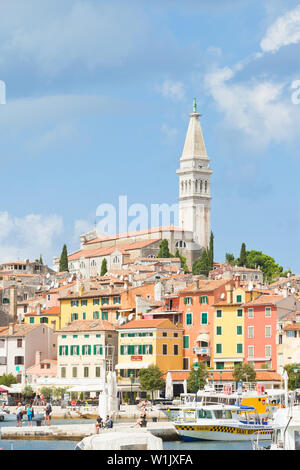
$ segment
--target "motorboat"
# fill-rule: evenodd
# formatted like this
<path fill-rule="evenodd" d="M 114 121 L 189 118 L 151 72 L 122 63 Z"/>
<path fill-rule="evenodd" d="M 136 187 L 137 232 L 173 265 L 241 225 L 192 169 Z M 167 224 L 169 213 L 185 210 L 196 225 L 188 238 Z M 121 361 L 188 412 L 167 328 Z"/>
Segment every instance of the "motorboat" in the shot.
<path fill-rule="evenodd" d="M 174 423 L 176 430 L 183 439 L 188 441 L 195 440 L 232 441 L 246 441 L 252 439 L 253 434 L 258 434 L 261 440 L 271 440 L 273 429 L 271 422 L 265 418 L 260 416 L 255 412 L 255 408 L 241 405 L 224 405 L 220 404 L 210 405 L 206 405 L 196 404 L 196 406 L 190 407 L 182 407 L 180 411 L 177 419 Z"/>

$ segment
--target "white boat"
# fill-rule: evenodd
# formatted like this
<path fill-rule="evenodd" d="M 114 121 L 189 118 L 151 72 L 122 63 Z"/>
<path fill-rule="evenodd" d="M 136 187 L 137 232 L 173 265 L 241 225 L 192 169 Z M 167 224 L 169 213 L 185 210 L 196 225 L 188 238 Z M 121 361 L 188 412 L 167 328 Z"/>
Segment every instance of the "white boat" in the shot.
<path fill-rule="evenodd" d="M 163 446 L 162 439 L 152 435 L 149 431 L 135 430 L 130 430 L 130 433 L 125 431 L 121 432 L 115 432 L 112 430 L 108 430 L 108 432 L 104 432 L 99 434 L 86 437 L 76 445 L 75 450 L 148 450 L 163 450 Z"/>
<path fill-rule="evenodd" d="M 252 440 L 252 435 L 259 434 L 261 440 L 271 440 L 273 430 L 272 425 L 266 419 L 261 417 L 257 414 L 248 414 L 255 412 L 255 408 L 238 405 L 219 405 L 221 404 L 203 406 L 198 404 L 193 407 L 182 407 L 178 417 L 174 424 L 177 431 L 183 439 L 188 441 L 195 440 L 235 441 L 241 441 Z"/>
<path fill-rule="evenodd" d="M 274 414 L 273 429 L 273 433 L 271 445 L 267 448 L 262 446 L 260 442 L 260 435 L 253 442 L 253 446 L 252 446 L 254 450 L 300 450 L 300 406 L 291 406 L 287 408 L 280 409 Z"/>

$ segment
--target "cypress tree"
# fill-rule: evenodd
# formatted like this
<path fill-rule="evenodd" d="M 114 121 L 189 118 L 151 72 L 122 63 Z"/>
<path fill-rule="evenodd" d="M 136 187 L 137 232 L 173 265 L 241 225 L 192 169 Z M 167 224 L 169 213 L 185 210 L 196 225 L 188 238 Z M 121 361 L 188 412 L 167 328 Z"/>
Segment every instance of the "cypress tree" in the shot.
<path fill-rule="evenodd" d="M 40 255 L 39 263 L 42 265 L 43 265 L 43 262 L 42 255 Z"/>
<path fill-rule="evenodd" d="M 211 232 L 209 245 L 208 252 L 208 259 L 209 269 L 212 270 L 214 265 L 213 266 L 214 260 L 214 237 L 213 232 Z"/>
<path fill-rule="evenodd" d="M 159 251 L 157 255 L 157 258 L 168 258 L 173 257 L 169 250 L 168 241 L 167 239 L 163 239 L 159 245 Z"/>
<path fill-rule="evenodd" d="M 69 271 L 68 266 L 68 261 L 67 248 L 66 244 L 64 244 L 61 255 L 59 265 L 59 270 L 60 272 L 64 272 Z"/>
<path fill-rule="evenodd" d="M 201 254 L 200 258 L 193 263 L 192 269 L 192 273 L 195 275 L 203 275 L 207 277 L 208 277 L 209 271 L 210 271 L 208 250 L 204 249 Z"/>
<path fill-rule="evenodd" d="M 106 258 L 104 258 L 101 265 L 101 276 L 104 276 L 107 272 L 107 262 Z"/>
<path fill-rule="evenodd" d="M 247 264 L 247 260 L 246 247 L 245 243 L 242 243 L 240 253 L 239 262 L 239 266 L 246 266 Z"/>

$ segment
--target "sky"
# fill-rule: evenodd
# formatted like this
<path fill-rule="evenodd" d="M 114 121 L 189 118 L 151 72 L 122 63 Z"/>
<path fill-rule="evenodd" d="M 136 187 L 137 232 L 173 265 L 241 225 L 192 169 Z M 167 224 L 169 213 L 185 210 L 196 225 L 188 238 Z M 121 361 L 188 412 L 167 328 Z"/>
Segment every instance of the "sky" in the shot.
<path fill-rule="evenodd" d="M 65 242 L 70 253 L 80 248 L 79 235 L 93 229 L 99 204 L 117 204 L 119 195 L 126 195 L 129 204 L 174 204 L 178 197 L 178 170 L 193 101 L 196 97 L 204 138 L 213 173 L 211 180 L 212 229 L 215 237 L 215 261 L 223 262 L 227 252 L 239 255 L 241 244 L 268 254 L 286 269 L 300 274 L 299 238 L 300 218 L 299 194 L 300 156 L 300 2 L 292 0 L 175 0 L 109 0 L 11 0 L 0 4 L 1 27 L 0 32 L 0 79 L 6 86 L 5 104 L 0 104 L 0 157 L 1 163 L 0 206 L 0 260 L 34 259 L 40 256 L 51 266 L 54 256 L 59 256 Z"/>

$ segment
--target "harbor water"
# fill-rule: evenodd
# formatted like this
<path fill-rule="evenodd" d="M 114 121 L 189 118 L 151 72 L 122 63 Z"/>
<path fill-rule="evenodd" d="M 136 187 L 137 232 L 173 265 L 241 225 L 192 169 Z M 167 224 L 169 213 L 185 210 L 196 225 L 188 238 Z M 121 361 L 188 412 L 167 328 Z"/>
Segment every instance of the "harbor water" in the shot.
<path fill-rule="evenodd" d="M 222 450 L 220 451 L 229 450 L 251 450 L 252 448 L 251 441 L 239 442 L 204 441 L 187 442 L 181 441 L 175 441 L 171 442 L 164 442 L 163 444 L 164 450 L 173 450 L 177 452 L 190 450 L 194 451 L 207 450 L 205 451 Z M 60 440 L 56 441 L 36 440 L 0 440 L 0 449 L 9 450 L 27 450 L 31 451 L 36 450 L 74 450 L 77 443 L 77 441 L 66 441 Z M 82 419 L 55 419 L 54 425 L 65 424 L 93 424 L 96 420 Z M 12 427 L 12 422 L 1 422 L 0 427 L 5 426 Z M 268 441 L 264 441 L 265 446 L 269 445 Z M 24 423 L 23 426 L 26 427 L 28 423 Z"/>

